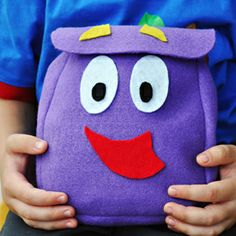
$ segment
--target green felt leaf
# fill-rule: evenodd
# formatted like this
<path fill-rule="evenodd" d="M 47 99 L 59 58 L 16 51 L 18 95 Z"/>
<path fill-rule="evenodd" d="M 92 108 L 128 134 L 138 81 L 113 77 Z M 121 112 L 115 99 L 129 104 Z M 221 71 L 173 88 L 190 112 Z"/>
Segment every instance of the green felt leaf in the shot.
<path fill-rule="evenodd" d="M 150 26 L 160 27 L 164 27 L 165 26 L 163 20 L 161 19 L 162 18 L 156 15 L 152 15 L 146 12 L 141 19 L 138 25 L 141 25 L 142 26 L 146 24 Z"/>

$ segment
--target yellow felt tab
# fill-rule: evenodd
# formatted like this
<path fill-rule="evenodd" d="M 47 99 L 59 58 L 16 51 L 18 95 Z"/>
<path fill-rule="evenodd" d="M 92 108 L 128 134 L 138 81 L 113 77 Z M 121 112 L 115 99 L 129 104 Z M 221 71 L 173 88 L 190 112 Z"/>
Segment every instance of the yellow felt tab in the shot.
<path fill-rule="evenodd" d="M 4 203 L 0 203 L 0 232 L 5 222 L 6 216 L 7 218 L 8 211 L 9 211 L 7 207 Z"/>
<path fill-rule="evenodd" d="M 109 24 L 105 24 L 105 25 L 96 26 L 91 28 L 83 33 L 80 37 L 80 41 L 89 40 L 95 38 L 106 36 L 107 36 L 111 35 L 111 31 L 110 26 Z"/>
<path fill-rule="evenodd" d="M 147 26 L 149 25 L 145 25 L 140 29 L 140 33 L 142 33 L 153 37 L 158 39 L 163 42 L 167 42 L 168 41 L 163 31 L 155 27 Z"/>
<path fill-rule="evenodd" d="M 185 28 L 192 29 L 196 29 L 197 27 L 195 23 L 194 23 L 187 25 L 187 27 Z"/>

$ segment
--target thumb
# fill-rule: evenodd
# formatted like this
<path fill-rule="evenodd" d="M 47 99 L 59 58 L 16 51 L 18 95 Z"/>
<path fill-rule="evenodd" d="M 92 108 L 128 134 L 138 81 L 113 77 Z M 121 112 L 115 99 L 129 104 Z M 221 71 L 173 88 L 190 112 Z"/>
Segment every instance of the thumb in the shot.
<path fill-rule="evenodd" d="M 8 137 L 6 145 L 6 150 L 8 154 L 22 154 L 35 155 L 44 153 L 47 150 L 48 146 L 47 142 L 38 138 L 34 136 L 23 134 L 13 134 Z"/>
<path fill-rule="evenodd" d="M 211 167 L 225 165 L 230 164 L 236 161 L 236 146 L 234 145 L 217 145 L 219 146 L 215 146 L 203 152 L 197 156 L 197 163 L 202 166 L 207 167 Z"/>

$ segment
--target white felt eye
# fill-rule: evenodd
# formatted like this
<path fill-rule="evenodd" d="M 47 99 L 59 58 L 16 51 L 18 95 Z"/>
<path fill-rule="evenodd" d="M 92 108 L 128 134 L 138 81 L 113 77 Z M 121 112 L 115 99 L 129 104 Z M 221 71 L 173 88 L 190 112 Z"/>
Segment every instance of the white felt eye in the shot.
<path fill-rule="evenodd" d="M 131 76 L 130 85 L 130 91 L 132 99 L 137 109 L 141 111 L 146 113 L 150 113 L 155 111 L 159 109 L 164 103 L 167 97 L 169 84 L 168 71 L 166 65 L 163 60 L 156 56 L 152 55 L 147 55 L 138 60 L 134 66 Z"/>
<path fill-rule="evenodd" d="M 106 110 L 111 104 L 116 94 L 118 86 L 118 72 L 115 64 L 112 59 L 106 56 L 101 55 L 96 57 L 90 61 L 83 73 L 81 81 L 80 90 L 80 97 L 81 103 L 84 108 L 88 113 L 93 114 L 97 114 L 102 112 Z"/>

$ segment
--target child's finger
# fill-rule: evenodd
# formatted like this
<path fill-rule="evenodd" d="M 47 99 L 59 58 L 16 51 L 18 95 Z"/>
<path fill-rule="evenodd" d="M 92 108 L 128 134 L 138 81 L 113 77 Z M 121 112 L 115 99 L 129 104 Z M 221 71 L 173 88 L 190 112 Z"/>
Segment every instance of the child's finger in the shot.
<path fill-rule="evenodd" d="M 31 220 L 23 219 L 25 223 L 34 228 L 48 230 L 56 230 L 70 228 L 76 228 L 78 223 L 77 222 L 75 219 L 69 219 L 54 221 L 35 221 Z"/>
<path fill-rule="evenodd" d="M 236 146 L 234 145 L 217 145 L 219 146 L 215 146 L 205 151 L 197 156 L 197 161 L 200 165 L 204 166 L 208 166 L 210 167 L 224 165 L 232 163 L 236 161 Z"/>
<path fill-rule="evenodd" d="M 15 198 L 25 203 L 30 205 L 41 206 L 49 206 L 61 204 L 65 204 L 68 200 L 68 198 L 66 194 L 61 192 L 52 192 L 39 189 L 35 188 L 29 183 L 27 181 L 24 176 L 19 173 L 15 174 L 16 173 L 9 175 L 10 178 L 7 183 L 6 190 L 7 194 L 14 198 Z"/>
<path fill-rule="evenodd" d="M 180 185 L 170 186 L 168 190 L 168 194 L 173 197 L 178 198 L 201 202 L 210 202 L 214 203 L 221 202 L 233 199 L 235 198 L 235 194 L 236 182 L 234 178 L 229 178 L 231 179 L 225 179 L 220 181 L 216 181 L 205 185 Z"/>
<path fill-rule="evenodd" d="M 70 206 L 61 206 L 41 207 L 28 205 L 16 199 L 12 199 L 11 204 L 13 206 L 14 212 L 22 218 L 24 218 L 28 220 L 43 221 L 52 221 L 65 219 L 74 217 L 75 213 L 75 210 Z"/>
<path fill-rule="evenodd" d="M 209 205 L 208 207 L 204 208 L 190 206 L 188 207 L 174 203 L 168 203 L 164 206 L 164 210 L 166 213 L 183 222 L 194 225 L 209 226 L 217 224 L 227 219 L 231 216 L 232 210 L 232 204 L 233 203 L 227 202 L 227 204 Z M 233 202 L 234 205 L 236 203 L 234 202 Z"/>
<path fill-rule="evenodd" d="M 172 217 L 168 216 L 166 219 L 166 222 L 169 228 L 177 232 L 183 233 L 187 235 L 198 236 L 205 236 L 218 235 L 220 234 L 227 228 L 232 224 L 232 220 L 226 220 L 218 224 L 211 226 L 197 226 L 185 223 L 178 220 Z"/>
<path fill-rule="evenodd" d="M 13 134 L 8 137 L 6 148 L 7 152 L 11 154 L 11 153 L 15 153 L 28 154 L 33 155 L 40 154 L 46 151 L 48 146 L 47 142 L 38 138 L 34 136 L 22 134 Z"/>

